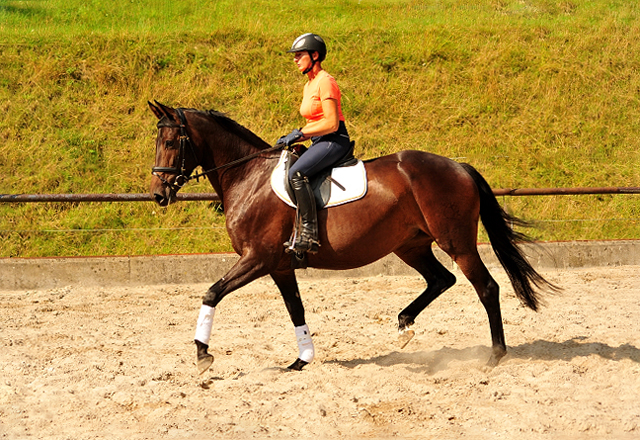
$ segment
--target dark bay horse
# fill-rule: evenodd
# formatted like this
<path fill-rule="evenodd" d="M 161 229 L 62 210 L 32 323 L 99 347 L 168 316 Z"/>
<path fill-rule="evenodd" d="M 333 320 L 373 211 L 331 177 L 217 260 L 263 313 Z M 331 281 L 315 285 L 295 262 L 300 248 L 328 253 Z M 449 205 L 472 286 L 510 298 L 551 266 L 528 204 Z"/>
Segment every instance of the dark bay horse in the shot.
<path fill-rule="evenodd" d="M 422 151 L 404 151 L 365 162 L 369 192 L 359 201 L 322 210 L 318 212 L 320 252 L 308 256 L 308 267 L 341 270 L 364 266 L 393 253 L 419 272 L 427 282 L 426 290 L 398 314 L 399 331 L 405 334 L 420 312 L 456 282 L 456 277 L 435 258 L 432 248 L 433 241 L 452 258 L 474 287 L 488 315 L 492 340 L 492 354 L 488 363 L 495 366 L 506 353 L 506 347 L 499 301 L 499 287 L 480 258 L 477 248 L 478 222 L 482 220 L 495 253 L 508 275 L 518 298 L 531 309 L 538 310 L 540 290 L 555 288 L 534 270 L 516 244 L 526 238 L 511 228 L 510 222 L 519 223 L 501 208 L 487 182 L 472 166 Z M 196 338 L 198 366 L 202 373 L 214 362 L 208 344 L 214 308 L 227 294 L 265 275 L 270 275 L 279 289 L 296 330 L 306 325 L 304 310 L 290 256 L 283 246 L 294 226 L 295 210 L 281 201 L 271 189 L 270 176 L 280 154 L 250 131 L 218 112 L 171 108 L 157 103 L 148 105 L 159 120 L 155 163 L 150 191 L 157 203 L 163 207 L 174 201 L 176 192 L 189 180 L 194 169 L 200 165 L 222 201 L 228 233 L 233 247 L 241 259 L 205 294 L 196 333 L 204 331 L 204 337 Z M 288 368 L 301 369 L 307 362 L 299 358 Z"/>

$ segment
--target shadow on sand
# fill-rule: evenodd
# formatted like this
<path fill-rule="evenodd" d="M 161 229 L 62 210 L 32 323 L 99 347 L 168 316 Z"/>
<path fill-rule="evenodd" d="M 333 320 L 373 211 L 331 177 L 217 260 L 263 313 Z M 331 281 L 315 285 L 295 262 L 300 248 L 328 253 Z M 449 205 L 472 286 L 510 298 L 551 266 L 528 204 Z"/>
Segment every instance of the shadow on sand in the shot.
<path fill-rule="evenodd" d="M 581 342 L 585 338 L 573 338 L 562 343 L 539 340 L 515 346 L 509 347 L 507 355 L 501 362 L 507 362 L 511 359 L 570 361 L 575 358 L 597 355 L 605 359 L 617 361 L 627 359 L 640 364 L 640 349 L 630 344 L 624 344 L 617 347 L 612 347 L 606 344 L 594 342 Z M 397 352 L 397 351 L 367 359 L 340 360 L 328 361 L 347 368 L 354 368 L 360 365 L 374 364 L 381 366 L 389 366 L 406 364 L 410 370 L 422 373 L 431 374 L 447 369 L 450 362 L 489 359 L 491 352 L 490 347 L 482 346 L 477 346 L 462 349 L 444 348 L 429 352 L 424 351 L 411 353 Z"/>

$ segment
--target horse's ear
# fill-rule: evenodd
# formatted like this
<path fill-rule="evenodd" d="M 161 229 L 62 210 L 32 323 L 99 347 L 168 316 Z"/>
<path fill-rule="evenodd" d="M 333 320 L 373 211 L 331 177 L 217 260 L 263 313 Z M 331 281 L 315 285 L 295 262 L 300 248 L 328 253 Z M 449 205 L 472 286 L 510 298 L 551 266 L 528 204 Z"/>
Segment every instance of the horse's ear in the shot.
<path fill-rule="evenodd" d="M 162 104 L 156 100 L 154 100 L 154 103 L 148 102 L 151 109 L 154 114 L 160 119 L 166 117 L 170 119 L 174 119 L 172 115 L 176 112 L 173 108 L 166 106 Z"/>
<path fill-rule="evenodd" d="M 160 107 L 159 107 L 148 101 L 148 104 L 151 110 L 158 119 L 160 119 L 165 115 Z"/>

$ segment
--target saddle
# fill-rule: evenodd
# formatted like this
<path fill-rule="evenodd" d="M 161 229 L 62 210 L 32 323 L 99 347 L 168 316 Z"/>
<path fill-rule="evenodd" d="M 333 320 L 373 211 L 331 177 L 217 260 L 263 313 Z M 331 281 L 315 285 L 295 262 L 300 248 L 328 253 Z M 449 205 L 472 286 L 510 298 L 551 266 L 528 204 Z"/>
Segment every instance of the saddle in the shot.
<path fill-rule="evenodd" d="M 331 168 L 313 177 L 310 182 L 315 197 L 317 209 L 327 208 L 340 205 L 363 198 L 367 191 L 367 183 L 366 172 L 363 162 L 353 156 L 354 143 L 352 140 L 350 149 L 346 155 Z M 272 189 L 280 199 L 292 207 L 296 207 L 295 201 L 288 177 L 289 169 L 300 156 L 294 152 L 284 149 L 277 165 L 272 173 L 271 180 Z"/>

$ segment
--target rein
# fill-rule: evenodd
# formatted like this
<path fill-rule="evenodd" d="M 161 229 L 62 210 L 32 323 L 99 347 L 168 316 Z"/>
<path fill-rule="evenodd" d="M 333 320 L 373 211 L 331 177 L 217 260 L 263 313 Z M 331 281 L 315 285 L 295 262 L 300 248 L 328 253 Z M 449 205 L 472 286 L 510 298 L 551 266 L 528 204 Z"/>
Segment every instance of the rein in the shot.
<path fill-rule="evenodd" d="M 189 176 L 188 180 L 197 179 L 211 172 L 226 168 L 248 161 L 261 155 L 267 153 L 284 149 L 284 144 L 279 144 L 275 146 L 264 150 L 261 150 L 257 152 L 220 166 L 207 170 L 192 176 Z"/>
<path fill-rule="evenodd" d="M 174 191 L 178 191 L 189 181 L 195 179 L 199 182 L 199 178 L 218 170 L 234 166 L 241 163 L 251 160 L 261 155 L 286 148 L 285 144 L 277 144 L 273 147 L 254 153 L 228 163 L 199 173 L 186 175 L 185 163 L 186 159 L 185 155 L 186 145 L 188 144 L 197 163 L 199 163 L 199 159 L 194 148 L 186 129 L 186 119 L 182 109 L 176 108 L 175 110 L 180 120 L 180 124 L 168 123 L 158 123 L 157 128 L 180 128 L 179 142 L 180 140 L 178 161 L 180 168 L 175 166 L 167 167 L 160 167 L 156 166 L 152 167 L 152 175 L 157 177 Z M 177 175 L 173 183 L 169 182 L 157 173 L 165 173 Z"/>

